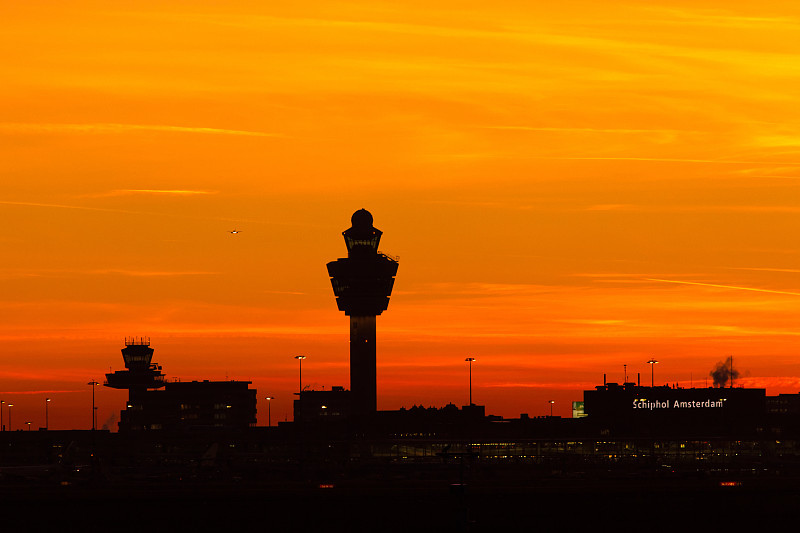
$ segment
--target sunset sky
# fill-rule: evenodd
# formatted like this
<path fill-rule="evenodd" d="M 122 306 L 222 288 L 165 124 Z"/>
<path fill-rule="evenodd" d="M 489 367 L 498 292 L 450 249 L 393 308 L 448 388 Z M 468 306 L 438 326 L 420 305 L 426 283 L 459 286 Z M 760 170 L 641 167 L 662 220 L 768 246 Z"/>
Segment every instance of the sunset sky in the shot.
<path fill-rule="evenodd" d="M 147 335 L 168 378 L 251 380 L 258 391 L 259 425 L 267 425 L 265 396 L 273 395 L 272 421 L 291 419 L 291 401 L 298 386 L 297 354 L 304 354 L 303 382 L 317 389 L 349 384 L 348 318 L 337 310 L 325 264 L 347 254 L 341 234 L 355 209 L 367 208 L 384 234 L 380 249 L 401 259 L 390 307 L 378 320 L 378 404 L 381 409 L 468 403 L 468 356 L 473 357 L 473 397 L 493 415 L 548 414 L 571 416 L 571 402 L 604 380 L 650 378 L 649 358 L 656 357 L 655 383 L 703 386 L 715 364 L 731 354 L 746 386 L 765 387 L 768 394 L 800 392 L 800 7 L 783 1 L 480 1 L 317 2 L 209 1 L 69 2 L 49 1 L 4 4 L 0 45 L 0 399 L 13 404 L 13 429 L 44 426 L 44 397 L 50 397 L 50 428 L 91 428 L 91 388 L 86 383 L 122 366 L 123 338 Z M 98 386 L 99 423 L 114 428 L 127 393 Z"/>

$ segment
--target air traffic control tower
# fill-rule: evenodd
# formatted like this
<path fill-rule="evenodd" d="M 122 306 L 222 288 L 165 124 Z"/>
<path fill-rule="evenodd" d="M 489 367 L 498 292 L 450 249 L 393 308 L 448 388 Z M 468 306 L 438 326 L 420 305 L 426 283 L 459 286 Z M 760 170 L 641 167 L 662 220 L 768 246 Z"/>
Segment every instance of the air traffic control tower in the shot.
<path fill-rule="evenodd" d="M 150 347 L 150 338 L 126 338 L 122 353 L 126 369 L 106 374 L 106 386 L 119 389 L 127 389 L 129 393 L 128 406 L 135 406 L 140 405 L 142 395 L 149 389 L 157 389 L 165 386 L 165 377 L 161 370 L 161 366 L 151 362 L 153 357 L 154 349 Z"/>
<path fill-rule="evenodd" d="M 376 364 L 376 317 L 387 309 L 398 265 L 397 260 L 379 252 L 378 247 L 382 232 L 373 226 L 373 217 L 366 209 L 360 209 L 353 214 L 351 220 L 352 226 L 343 232 L 348 258 L 341 258 L 326 264 L 339 310 L 350 316 L 350 384 L 353 414 L 362 415 L 377 411 Z"/>

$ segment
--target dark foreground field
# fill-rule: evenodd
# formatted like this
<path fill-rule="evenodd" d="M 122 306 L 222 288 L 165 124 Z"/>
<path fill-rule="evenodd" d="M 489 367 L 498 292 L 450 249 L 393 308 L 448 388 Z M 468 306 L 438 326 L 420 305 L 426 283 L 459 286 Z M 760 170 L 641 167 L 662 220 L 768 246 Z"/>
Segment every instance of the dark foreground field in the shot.
<path fill-rule="evenodd" d="M 797 479 L 775 478 L 730 479 L 724 478 L 685 479 L 545 479 L 508 483 L 501 481 L 463 486 L 435 482 L 376 482 L 364 481 L 316 485 L 277 485 L 240 482 L 132 482 L 124 484 L 94 483 L 43 486 L 29 483 L 6 484 L 0 488 L 0 521 L 3 531 L 35 531 L 55 529 L 62 531 L 320 531 L 327 532 L 350 531 L 606 531 L 615 530 L 674 531 L 770 529 L 788 521 L 795 522 L 800 503 L 800 486 Z"/>

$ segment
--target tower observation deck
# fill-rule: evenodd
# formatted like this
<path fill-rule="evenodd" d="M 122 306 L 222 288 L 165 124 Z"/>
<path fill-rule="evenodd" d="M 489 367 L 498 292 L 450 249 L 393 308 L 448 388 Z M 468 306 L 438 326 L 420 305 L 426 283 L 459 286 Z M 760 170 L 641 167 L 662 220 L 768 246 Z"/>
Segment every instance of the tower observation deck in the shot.
<path fill-rule="evenodd" d="M 129 397 L 131 401 L 135 400 L 137 395 L 149 389 L 157 389 L 165 386 L 165 377 L 161 370 L 161 366 L 151 362 L 153 357 L 154 349 L 150 347 L 150 339 L 140 338 L 125 338 L 125 347 L 121 350 L 126 370 L 122 370 L 106 374 L 106 381 L 104 385 L 113 388 L 129 390 Z"/>
<path fill-rule="evenodd" d="M 376 317 L 387 309 L 399 261 L 377 251 L 382 232 L 373 226 L 373 217 L 366 209 L 360 209 L 353 214 L 351 219 L 352 227 L 343 232 L 348 258 L 341 258 L 326 264 L 339 310 L 350 316 L 350 384 L 354 414 L 367 414 L 377 411 L 376 362 Z"/>

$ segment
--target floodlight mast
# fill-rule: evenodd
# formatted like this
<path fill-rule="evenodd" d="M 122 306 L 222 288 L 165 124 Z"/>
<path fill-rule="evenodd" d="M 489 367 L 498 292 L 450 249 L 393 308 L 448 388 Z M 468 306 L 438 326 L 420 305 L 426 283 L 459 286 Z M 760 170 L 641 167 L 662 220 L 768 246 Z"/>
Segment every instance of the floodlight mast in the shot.
<path fill-rule="evenodd" d="M 473 357 L 468 357 L 464 360 L 469 363 L 469 404 L 470 406 L 474 405 L 472 398 L 472 364 L 476 359 Z"/>
<path fill-rule="evenodd" d="M 660 363 L 655 358 L 651 358 L 647 363 L 651 365 L 651 388 L 654 387 L 654 365 Z"/>

